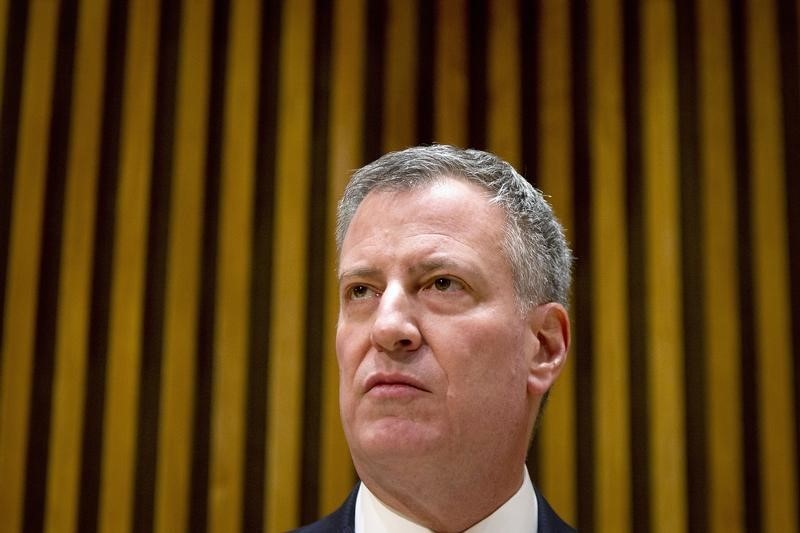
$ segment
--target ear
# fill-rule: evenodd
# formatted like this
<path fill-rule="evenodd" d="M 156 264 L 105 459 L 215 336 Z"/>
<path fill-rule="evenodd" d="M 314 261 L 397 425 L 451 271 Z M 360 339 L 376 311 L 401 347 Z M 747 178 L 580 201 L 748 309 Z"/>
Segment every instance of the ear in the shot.
<path fill-rule="evenodd" d="M 529 366 L 528 383 L 528 390 L 531 395 L 541 396 L 546 393 L 559 375 L 566 361 L 570 340 L 570 326 L 568 313 L 561 304 L 552 302 L 538 306 L 531 310 L 528 316 L 529 324 L 535 337 L 538 341 L 538 349 L 532 355 Z"/>

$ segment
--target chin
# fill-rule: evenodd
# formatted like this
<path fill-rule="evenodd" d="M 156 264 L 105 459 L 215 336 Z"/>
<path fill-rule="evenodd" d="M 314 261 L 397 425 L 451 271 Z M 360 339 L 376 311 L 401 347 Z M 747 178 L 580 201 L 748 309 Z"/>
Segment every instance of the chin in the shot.
<path fill-rule="evenodd" d="M 396 417 L 386 417 L 370 423 L 358 432 L 358 440 L 361 448 L 365 454 L 372 458 L 378 459 L 385 456 L 390 458 L 409 457 L 420 455 L 427 455 L 438 446 L 442 444 L 442 433 L 434 428 L 412 420 Z"/>

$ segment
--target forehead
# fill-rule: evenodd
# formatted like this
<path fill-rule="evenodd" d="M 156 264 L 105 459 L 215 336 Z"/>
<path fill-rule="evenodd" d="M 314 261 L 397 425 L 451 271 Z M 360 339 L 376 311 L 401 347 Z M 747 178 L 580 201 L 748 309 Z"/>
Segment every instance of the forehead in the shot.
<path fill-rule="evenodd" d="M 502 208 L 490 202 L 489 193 L 477 185 L 455 178 L 442 178 L 428 184 L 409 190 L 400 191 L 379 189 L 369 193 L 359 206 L 344 237 L 340 259 L 340 267 L 351 260 L 369 258 L 374 255 L 393 256 L 401 252 L 408 253 L 469 251 L 479 255 L 499 256 L 505 231 L 505 213 Z"/>

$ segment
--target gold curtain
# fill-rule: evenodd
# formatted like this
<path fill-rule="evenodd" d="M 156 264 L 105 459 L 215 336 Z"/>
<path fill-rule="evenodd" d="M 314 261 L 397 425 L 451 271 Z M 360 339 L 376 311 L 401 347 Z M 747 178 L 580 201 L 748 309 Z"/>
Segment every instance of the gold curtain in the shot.
<path fill-rule="evenodd" d="M 577 255 L 571 311 L 575 335 L 569 366 L 555 387 L 528 461 L 536 484 L 567 520 L 587 531 L 798 531 L 800 459 L 800 5 L 797 0 L 594 0 L 290 0 L 0 0 L 0 531 L 7 532 L 177 532 L 284 531 L 334 510 L 355 483 L 355 476 L 338 420 L 337 373 L 333 346 L 337 309 L 333 231 L 336 201 L 351 170 L 387 151 L 430 141 L 489 149 L 501 155 L 550 196 Z"/>

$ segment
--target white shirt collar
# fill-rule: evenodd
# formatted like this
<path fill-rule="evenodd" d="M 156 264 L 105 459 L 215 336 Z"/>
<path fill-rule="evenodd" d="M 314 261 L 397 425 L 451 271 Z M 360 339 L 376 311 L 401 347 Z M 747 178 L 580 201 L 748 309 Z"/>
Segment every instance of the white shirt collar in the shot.
<path fill-rule="evenodd" d="M 521 487 L 511 498 L 490 515 L 468 529 L 463 533 L 484 533 L 501 531 L 511 533 L 537 533 L 538 507 L 536 496 L 527 469 L 524 469 L 524 475 Z M 419 525 L 387 506 L 368 489 L 365 484 L 361 483 L 357 495 L 355 507 L 355 533 L 431 533 L 431 530 Z"/>

